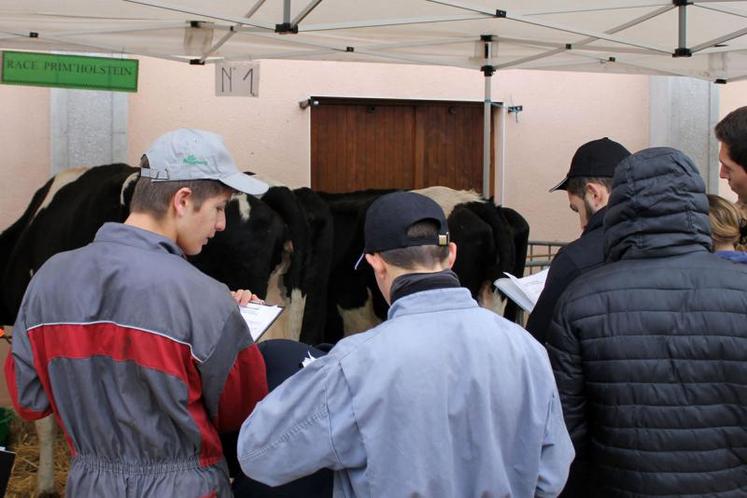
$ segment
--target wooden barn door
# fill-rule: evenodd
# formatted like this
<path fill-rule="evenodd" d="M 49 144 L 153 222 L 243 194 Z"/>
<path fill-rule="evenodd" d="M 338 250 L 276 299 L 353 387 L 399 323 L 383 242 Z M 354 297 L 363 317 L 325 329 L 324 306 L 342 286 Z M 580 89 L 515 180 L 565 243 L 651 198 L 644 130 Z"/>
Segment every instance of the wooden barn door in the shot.
<path fill-rule="evenodd" d="M 329 192 L 345 192 L 370 188 L 382 189 L 395 188 L 410 189 L 438 185 L 459 189 L 473 189 L 480 192 L 482 188 L 482 144 L 483 108 L 481 103 L 461 102 L 415 101 L 315 98 L 320 103 L 311 108 L 311 179 L 312 189 Z"/>

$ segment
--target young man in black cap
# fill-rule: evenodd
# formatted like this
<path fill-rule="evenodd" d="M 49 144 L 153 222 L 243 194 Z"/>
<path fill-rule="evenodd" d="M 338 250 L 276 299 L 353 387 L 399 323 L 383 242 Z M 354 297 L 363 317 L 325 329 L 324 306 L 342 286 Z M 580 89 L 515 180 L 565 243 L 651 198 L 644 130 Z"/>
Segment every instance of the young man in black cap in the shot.
<path fill-rule="evenodd" d="M 391 305 L 387 320 L 372 330 L 342 339 L 326 356 L 316 360 L 269 394 L 242 426 L 238 447 L 239 462 L 248 476 L 274 486 L 326 467 L 334 470 L 334 497 L 400 497 L 423 496 L 434 498 L 486 496 L 555 497 L 563 487 L 573 454 L 564 424 L 546 352 L 518 326 L 479 306 L 450 269 L 456 257 L 456 245 L 450 242 L 444 213 L 434 201 L 413 192 L 397 192 L 380 197 L 368 208 L 365 224 L 365 259 L 371 266 L 382 294 Z"/>
<path fill-rule="evenodd" d="M 620 144 L 606 137 L 583 144 L 575 153 L 566 177 L 549 191 L 565 190 L 568 196 L 570 208 L 579 215 L 580 225 L 583 232 L 579 238 L 562 249 L 555 257 L 550 267 L 544 290 L 529 317 L 526 328 L 537 340 L 544 344 L 555 304 L 566 287 L 579 275 L 602 264 L 604 259 L 602 237 L 604 216 L 611 189 L 612 179 L 617 164 L 630 155 L 629 151 Z"/>

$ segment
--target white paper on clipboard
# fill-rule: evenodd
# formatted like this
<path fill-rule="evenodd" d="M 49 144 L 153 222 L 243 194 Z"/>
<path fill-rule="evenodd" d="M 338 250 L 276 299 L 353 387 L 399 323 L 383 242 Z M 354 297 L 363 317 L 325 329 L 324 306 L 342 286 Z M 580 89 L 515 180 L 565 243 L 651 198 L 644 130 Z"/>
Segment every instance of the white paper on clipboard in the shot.
<path fill-rule="evenodd" d="M 257 342 L 260 338 L 272 324 L 282 312 L 284 308 L 276 305 L 268 305 L 251 302 L 246 305 L 239 307 L 242 315 L 248 326 L 253 340 Z"/>

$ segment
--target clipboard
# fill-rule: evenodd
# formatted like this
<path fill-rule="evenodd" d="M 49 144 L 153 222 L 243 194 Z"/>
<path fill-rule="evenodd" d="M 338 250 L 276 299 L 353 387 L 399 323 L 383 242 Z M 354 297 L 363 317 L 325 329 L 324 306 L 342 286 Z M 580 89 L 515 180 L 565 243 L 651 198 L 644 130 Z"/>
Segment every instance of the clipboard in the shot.
<path fill-rule="evenodd" d="M 15 458 L 16 453 L 7 450 L 0 446 L 0 497 L 5 496 L 9 482 Z"/>
<path fill-rule="evenodd" d="M 270 305 L 251 302 L 244 306 L 239 306 L 241 313 L 249 328 L 253 340 L 256 344 L 261 337 L 271 326 L 277 319 L 283 311 L 285 307 L 274 305 Z"/>

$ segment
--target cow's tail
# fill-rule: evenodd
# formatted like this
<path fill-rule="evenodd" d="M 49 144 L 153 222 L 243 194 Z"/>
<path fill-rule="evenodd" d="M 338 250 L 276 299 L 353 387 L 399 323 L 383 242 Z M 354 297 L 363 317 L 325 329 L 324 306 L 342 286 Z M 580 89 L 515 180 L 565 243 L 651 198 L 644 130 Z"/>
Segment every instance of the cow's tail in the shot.
<path fill-rule="evenodd" d="M 496 259 L 487 271 L 488 277 L 491 282 L 497 278 L 503 276 L 503 271 L 521 277 L 524 272 L 529 232 L 529 226 L 525 219 L 519 213 L 512 209 L 500 206 L 496 206 L 492 198 L 482 202 L 467 203 L 467 207 L 491 227 L 493 234 L 496 251 Z M 515 322 L 518 315 L 518 306 L 510 300 L 504 311 L 504 317 Z"/>
<path fill-rule="evenodd" d="M 516 211 L 510 208 L 500 207 L 504 217 L 512 229 L 515 252 L 514 266 L 511 273 L 517 276 L 523 275 L 525 268 L 528 249 L 528 245 L 530 226 L 524 217 Z"/>
<path fill-rule="evenodd" d="M 524 275 L 526 264 L 526 259 L 528 250 L 529 230 L 529 224 L 523 216 L 513 209 L 499 206 L 502 216 L 510 226 L 513 240 L 514 256 L 511 270 L 507 270 L 512 274 L 519 277 Z M 503 316 L 512 321 L 516 321 L 519 316 L 519 306 L 512 300 L 510 299 Z"/>
<path fill-rule="evenodd" d="M 312 344 L 317 344 L 325 340 L 327 299 L 327 292 L 331 270 L 334 241 L 334 230 L 332 216 L 329 206 L 314 192 L 306 187 L 294 191 L 295 195 L 303 209 L 309 231 L 310 240 L 304 263 L 304 269 L 302 277 L 302 289 L 307 296 L 301 330 L 301 341 Z"/>

